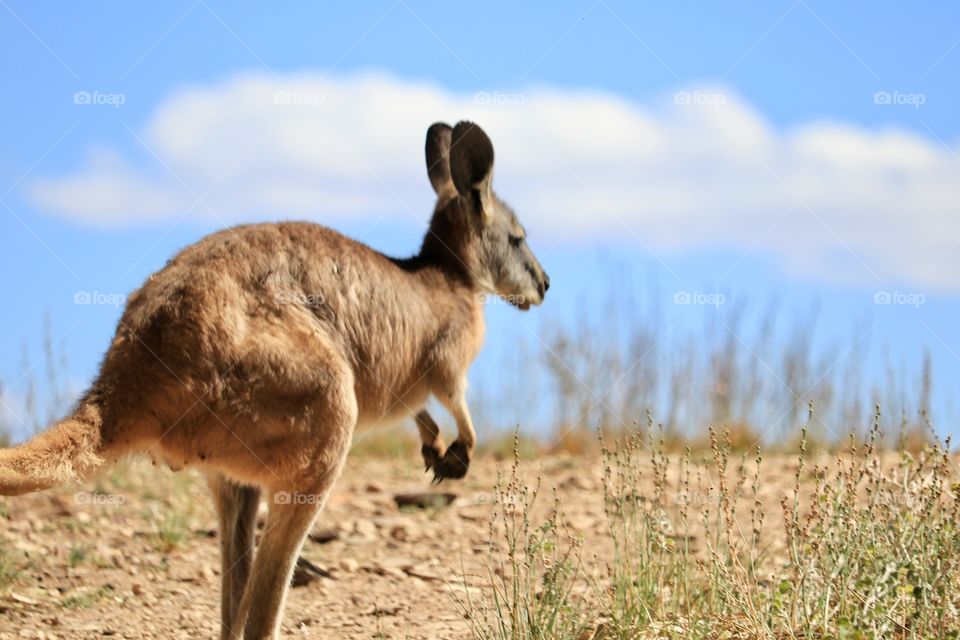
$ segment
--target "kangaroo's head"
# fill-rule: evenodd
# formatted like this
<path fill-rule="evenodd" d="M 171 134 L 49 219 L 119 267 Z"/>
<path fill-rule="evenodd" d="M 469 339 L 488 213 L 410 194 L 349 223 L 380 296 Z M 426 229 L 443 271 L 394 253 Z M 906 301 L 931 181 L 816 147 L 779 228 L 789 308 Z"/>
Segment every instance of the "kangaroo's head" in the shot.
<path fill-rule="evenodd" d="M 423 252 L 444 256 L 455 269 L 462 270 L 472 283 L 483 291 L 498 294 L 522 310 L 541 303 L 549 286 L 549 279 L 527 243 L 525 231 L 513 210 L 496 196 L 492 188 L 494 153 L 490 139 L 479 126 L 471 122 L 461 121 L 453 128 L 443 123 L 436 123 L 428 129 L 426 144 L 426 157 L 429 177 L 438 199 L 430 229 L 424 242 Z"/>

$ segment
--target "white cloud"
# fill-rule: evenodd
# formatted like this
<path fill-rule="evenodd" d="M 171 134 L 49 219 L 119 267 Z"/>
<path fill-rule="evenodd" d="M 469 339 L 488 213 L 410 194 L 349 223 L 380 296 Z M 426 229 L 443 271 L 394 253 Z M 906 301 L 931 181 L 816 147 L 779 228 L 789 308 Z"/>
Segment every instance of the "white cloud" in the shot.
<path fill-rule="evenodd" d="M 95 225 L 135 225 L 192 216 L 213 216 L 221 222 L 302 217 L 337 224 L 349 219 L 405 218 L 423 224 L 432 205 L 422 158 L 423 134 L 434 120 L 476 119 L 490 133 L 497 150 L 497 187 L 543 243 L 617 238 L 661 253 L 702 249 L 762 252 L 776 257 L 787 268 L 807 275 L 878 285 L 897 282 L 960 291 L 960 249 L 948 251 L 960 234 L 960 164 L 954 150 L 912 133 L 821 122 L 778 132 L 731 90 L 701 87 L 666 97 L 662 103 L 648 107 L 607 93 L 554 88 L 463 94 L 374 72 L 326 77 L 306 72 L 278 78 L 256 74 L 239 75 L 215 85 L 184 88 L 161 103 L 138 136 L 146 147 L 136 163 L 114 151 L 94 150 L 85 165 L 66 175 L 37 181 L 28 186 L 28 195 L 39 208 Z"/>

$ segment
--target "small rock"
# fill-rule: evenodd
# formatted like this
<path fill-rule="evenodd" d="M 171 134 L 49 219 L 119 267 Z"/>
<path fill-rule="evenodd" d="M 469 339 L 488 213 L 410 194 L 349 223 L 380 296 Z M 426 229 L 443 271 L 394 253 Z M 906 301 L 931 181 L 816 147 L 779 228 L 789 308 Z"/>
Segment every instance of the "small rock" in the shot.
<path fill-rule="evenodd" d="M 354 522 L 353 529 L 354 533 L 366 539 L 375 539 L 377 536 L 377 526 L 370 520 L 361 519 Z"/>
<path fill-rule="evenodd" d="M 57 516 L 64 517 L 70 517 L 73 513 L 73 503 L 69 501 L 63 496 L 50 496 L 49 499 L 51 505 L 54 509 Z"/>
<path fill-rule="evenodd" d="M 462 519 L 475 522 L 486 522 L 490 520 L 492 511 L 488 505 L 482 504 L 470 505 L 459 509 L 458 514 Z"/>
<path fill-rule="evenodd" d="M 369 567 L 369 571 L 377 575 L 385 577 L 391 577 L 404 578 L 407 574 L 401 569 L 394 567 L 384 566 L 381 564 L 375 564 Z"/>
<path fill-rule="evenodd" d="M 16 593 L 10 592 L 9 596 L 11 599 L 19 603 L 29 605 L 38 605 L 39 602 L 30 598 L 21 595 Z"/>
<path fill-rule="evenodd" d="M 350 496 L 348 500 L 345 502 L 345 506 L 354 513 L 367 513 L 375 511 L 377 507 L 376 503 L 371 500 L 354 496 Z"/>
<path fill-rule="evenodd" d="M 387 557 L 373 562 L 369 565 L 363 567 L 363 570 L 382 576 L 387 576 L 399 578 L 406 578 L 405 569 L 413 564 L 409 559 L 398 557 Z"/>
<path fill-rule="evenodd" d="M 398 507 L 436 508 L 440 508 L 448 506 L 456 499 L 457 495 L 453 493 L 442 493 L 426 492 L 424 493 L 412 493 L 398 494 L 394 496 L 394 500 Z"/>
<path fill-rule="evenodd" d="M 214 577 L 212 569 L 209 566 L 203 565 L 197 570 L 197 576 L 200 581 L 203 582 L 211 581 Z"/>
<path fill-rule="evenodd" d="M 407 576 L 430 582 L 443 580 L 437 571 L 436 568 L 429 564 L 425 563 L 420 564 L 407 567 L 404 570 Z"/>
<path fill-rule="evenodd" d="M 412 540 L 413 534 L 412 527 L 407 524 L 398 524 L 391 528 L 389 533 L 391 538 L 397 541 L 404 542 Z"/>
<path fill-rule="evenodd" d="M 352 558 L 345 558 L 340 561 L 340 568 L 345 572 L 350 573 L 354 573 L 359 570 L 359 562 Z"/>
<path fill-rule="evenodd" d="M 402 610 L 402 606 L 398 604 L 393 605 L 375 606 L 371 614 L 378 617 L 385 616 L 396 616 Z"/>
<path fill-rule="evenodd" d="M 599 522 L 599 521 L 588 516 L 583 516 L 579 517 L 574 517 L 570 518 L 568 524 L 574 531 L 583 532 L 588 532 L 594 529 L 594 528 Z"/>
<path fill-rule="evenodd" d="M 593 490 L 594 486 L 592 482 L 578 474 L 574 474 L 561 481 L 558 486 L 564 489 L 568 489 L 588 491 Z"/>
<path fill-rule="evenodd" d="M 308 534 L 308 539 L 314 543 L 323 544 L 339 539 L 340 535 L 340 531 L 336 528 L 329 527 L 321 529 L 315 529 Z"/>
<path fill-rule="evenodd" d="M 304 558 L 299 557 L 291 582 L 291 586 L 296 587 L 305 586 L 313 582 L 322 577 L 331 578 L 330 572 L 317 566 Z"/>

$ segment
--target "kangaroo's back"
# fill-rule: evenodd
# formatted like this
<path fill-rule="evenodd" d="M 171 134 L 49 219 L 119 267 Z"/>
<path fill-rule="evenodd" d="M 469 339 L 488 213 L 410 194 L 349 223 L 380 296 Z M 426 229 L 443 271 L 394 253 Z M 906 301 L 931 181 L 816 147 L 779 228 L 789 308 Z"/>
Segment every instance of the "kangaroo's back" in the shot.
<path fill-rule="evenodd" d="M 428 390 L 423 386 L 431 368 L 447 356 L 440 351 L 456 348 L 459 362 L 472 360 L 483 341 L 483 321 L 481 300 L 461 280 L 419 260 L 394 260 L 327 227 L 304 221 L 240 226 L 215 233 L 181 252 L 131 296 L 115 339 L 131 346 L 138 360 L 149 355 L 164 363 L 155 373 L 164 378 L 169 374 L 198 384 L 197 393 L 210 393 L 209 381 L 254 350 L 270 352 L 275 360 L 301 360 L 305 342 L 325 342 L 349 363 L 355 379 L 362 424 L 391 419 L 391 414 L 409 413 L 404 406 L 421 402 Z M 127 353 L 109 354 L 103 373 L 116 369 L 120 375 L 130 367 Z M 449 345 L 451 336 L 456 336 L 457 345 Z M 290 381 L 278 380 L 280 386 L 289 386 Z"/>

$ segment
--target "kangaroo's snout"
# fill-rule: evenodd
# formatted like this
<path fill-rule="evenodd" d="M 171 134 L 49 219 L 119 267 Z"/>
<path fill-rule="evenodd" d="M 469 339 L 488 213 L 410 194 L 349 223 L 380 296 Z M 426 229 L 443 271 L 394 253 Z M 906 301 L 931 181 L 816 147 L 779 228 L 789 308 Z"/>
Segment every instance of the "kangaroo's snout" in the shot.
<path fill-rule="evenodd" d="M 543 278 L 540 284 L 540 290 L 541 298 L 543 298 L 549 288 L 550 284 L 550 279 L 548 275 L 544 271 Z"/>

